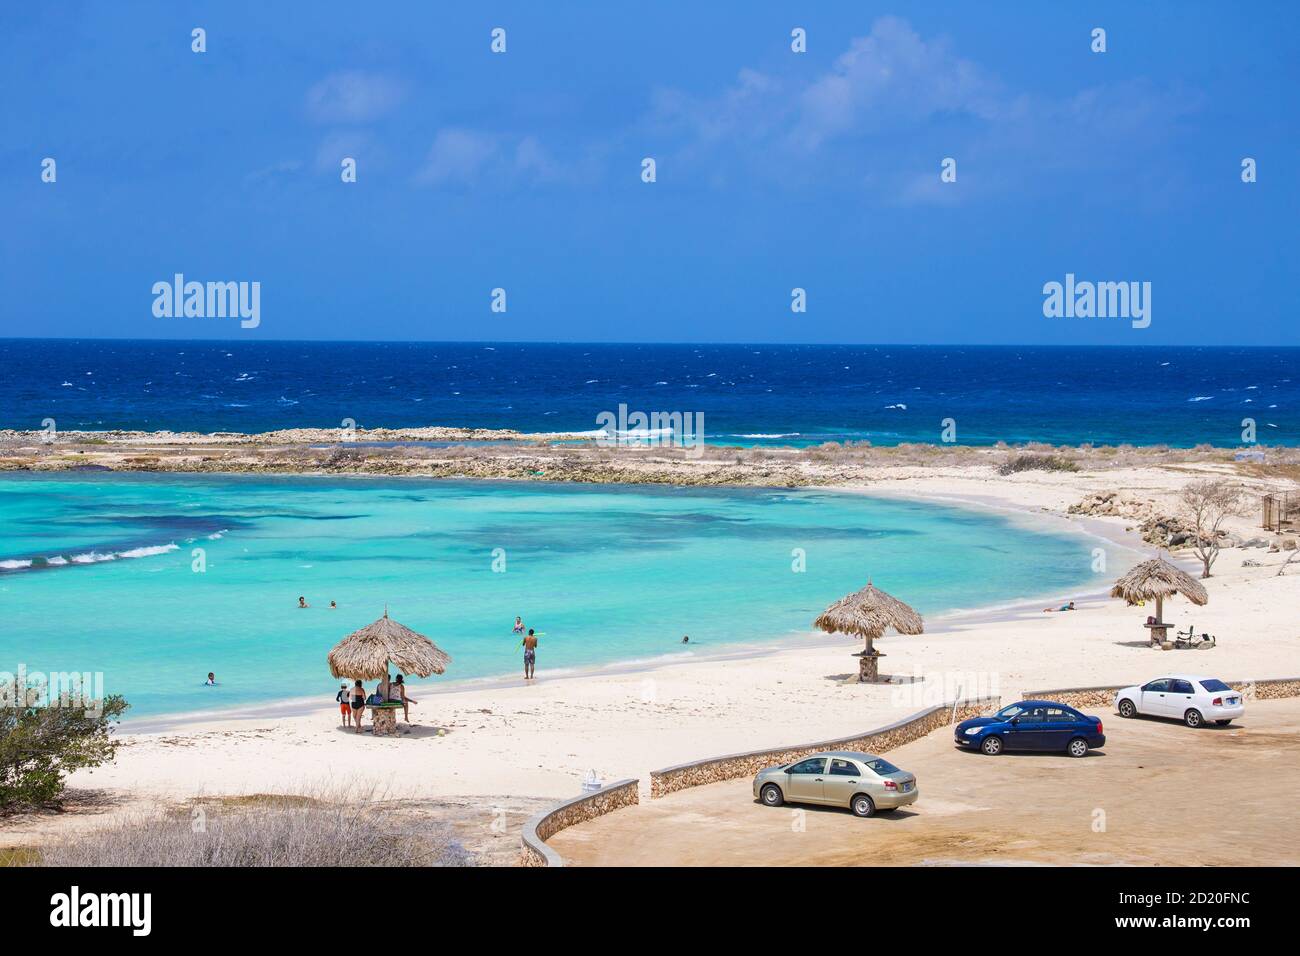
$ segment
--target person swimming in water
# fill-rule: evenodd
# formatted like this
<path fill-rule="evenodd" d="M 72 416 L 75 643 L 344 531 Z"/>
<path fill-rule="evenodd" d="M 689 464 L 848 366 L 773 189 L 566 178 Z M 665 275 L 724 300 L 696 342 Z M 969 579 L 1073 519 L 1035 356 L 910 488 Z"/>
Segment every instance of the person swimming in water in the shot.
<path fill-rule="evenodd" d="M 521 617 L 517 616 L 513 629 L 513 632 L 517 634 L 523 634 L 525 629 Z"/>
<path fill-rule="evenodd" d="M 207 680 L 205 682 L 205 686 L 216 686 L 215 677 L 214 672 L 209 672 L 207 676 Z"/>
<path fill-rule="evenodd" d="M 684 635 L 680 642 L 683 644 L 687 644 L 690 640 L 688 635 Z"/>
<path fill-rule="evenodd" d="M 308 608 L 309 606 L 306 601 L 304 596 L 300 596 L 298 599 L 298 608 Z"/>

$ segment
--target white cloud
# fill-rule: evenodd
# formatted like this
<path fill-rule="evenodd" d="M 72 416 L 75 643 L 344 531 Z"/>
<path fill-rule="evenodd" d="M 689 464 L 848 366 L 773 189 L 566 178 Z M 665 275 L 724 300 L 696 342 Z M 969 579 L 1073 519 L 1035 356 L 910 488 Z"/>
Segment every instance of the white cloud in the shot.
<path fill-rule="evenodd" d="M 378 118 L 393 109 L 400 101 L 402 93 L 400 84 L 392 78 L 383 75 L 354 70 L 334 73 L 315 84 L 307 93 L 307 109 L 310 116 L 319 122 L 332 123 L 365 123 Z"/>
<path fill-rule="evenodd" d="M 918 124 L 939 113 L 966 114 L 984 120 L 995 120 L 1006 110 L 998 84 L 975 63 L 953 55 L 944 39 L 925 41 L 906 21 L 889 15 L 876 20 L 869 35 L 852 40 L 849 49 L 836 60 L 831 70 L 809 85 L 800 95 L 796 136 L 812 148 L 839 134 L 867 132 L 893 126 Z"/>
<path fill-rule="evenodd" d="M 416 177 L 418 181 L 428 184 L 462 183 L 473 182 L 497 156 L 499 148 L 495 137 L 476 131 L 459 128 L 448 128 L 439 131 L 430 150 L 425 164 Z"/>
<path fill-rule="evenodd" d="M 536 137 L 491 133 L 463 128 L 446 128 L 439 131 L 423 165 L 416 175 L 416 182 L 426 185 L 461 185 L 486 180 L 496 185 L 511 185 L 523 182 L 555 182 L 565 177 L 566 171 Z"/>
<path fill-rule="evenodd" d="M 254 184 L 277 181 L 283 178 L 292 177 L 302 170 L 303 164 L 296 160 L 285 160 L 250 172 L 244 178 L 245 184 Z"/>

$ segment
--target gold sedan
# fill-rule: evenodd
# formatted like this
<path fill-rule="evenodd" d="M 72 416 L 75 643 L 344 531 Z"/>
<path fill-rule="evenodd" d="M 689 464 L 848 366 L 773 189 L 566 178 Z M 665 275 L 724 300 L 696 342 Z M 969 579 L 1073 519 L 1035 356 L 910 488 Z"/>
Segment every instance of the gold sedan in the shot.
<path fill-rule="evenodd" d="M 767 806 L 778 807 L 787 802 L 847 807 L 858 817 L 870 817 L 878 811 L 889 811 L 914 803 L 919 795 L 915 775 L 894 766 L 882 758 L 862 752 L 830 751 L 807 757 L 791 763 L 765 769 L 756 776 L 753 783 L 753 796 Z"/>

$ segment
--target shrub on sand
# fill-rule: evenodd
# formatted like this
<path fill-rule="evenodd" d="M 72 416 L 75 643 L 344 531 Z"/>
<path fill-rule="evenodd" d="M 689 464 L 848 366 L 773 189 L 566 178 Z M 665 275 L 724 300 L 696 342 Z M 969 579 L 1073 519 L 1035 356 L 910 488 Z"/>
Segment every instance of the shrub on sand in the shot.
<path fill-rule="evenodd" d="M 396 815 L 368 801 L 327 803 L 310 798 L 291 799 L 283 796 L 260 796 L 196 802 L 190 812 L 137 818 L 40 848 L 39 865 L 55 867 L 151 866 L 205 867 L 412 866 L 471 866 L 473 857 L 443 826 Z"/>
<path fill-rule="evenodd" d="M 0 697 L 5 698 L 0 708 L 0 812 L 48 804 L 57 800 L 63 790 L 66 774 L 78 769 L 98 767 L 113 760 L 117 745 L 110 733 L 113 723 L 128 707 L 121 696 L 108 696 L 101 701 L 84 703 L 65 701 L 26 707 L 31 691 L 11 677 L 9 684 L 0 684 Z"/>
<path fill-rule="evenodd" d="M 1078 472 L 1078 466 L 1072 461 L 1061 456 L 1036 454 L 1021 454 L 1013 457 L 1004 462 L 996 471 L 1001 475 L 1009 475 L 1024 471 L 1035 470 L 1067 472 Z"/>

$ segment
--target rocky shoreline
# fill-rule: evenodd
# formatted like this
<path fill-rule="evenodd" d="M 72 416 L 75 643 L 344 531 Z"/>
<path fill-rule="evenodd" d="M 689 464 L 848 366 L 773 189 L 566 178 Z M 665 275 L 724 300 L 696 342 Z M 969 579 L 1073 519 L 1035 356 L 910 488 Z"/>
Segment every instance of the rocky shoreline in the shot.
<path fill-rule="evenodd" d="M 1263 448 L 1266 463 L 1234 461 L 1234 450 L 1201 446 L 1184 450 L 1159 446 L 971 446 L 916 444 L 877 447 L 865 442 L 797 447 L 710 446 L 692 449 L 606 445 L 586 435 L 435 426 L 409 429 L 292 429 L 257 434 L 117 431 L 0 431 L 0 471 L 102 470 L 136 472 L 360 475 L 736 486 L 839 486 L 910 477 L 916 470 L 976 469 L 993 475 L 1012 458 L 1040 458 L 1047 472 L 1066 462 L 1073 471 L 1102 472 L 1128 468 L 1212 467 L 1247 478 L 1300 477 L 1300 448 Z M 1141 500 L 1113 494 L 1109 498 L 1081 501 L 1076 513 L 1149 519 Z"/>

